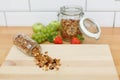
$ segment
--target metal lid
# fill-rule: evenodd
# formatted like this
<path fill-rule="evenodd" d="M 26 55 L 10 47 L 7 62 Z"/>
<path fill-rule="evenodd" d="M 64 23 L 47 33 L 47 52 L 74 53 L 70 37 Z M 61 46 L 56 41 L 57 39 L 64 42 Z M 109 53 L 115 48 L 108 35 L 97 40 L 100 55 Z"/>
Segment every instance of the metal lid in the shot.
<path fill-rule="evenodd" d="M 99 24 L 95 21 L 94 20 L 87 17 L 83 17 L 80 21 L 80 29 L 82 32 L 83 33 L 88 36 L 91 37 L 96 38 L 94 39 L 99 39 L 101 32 L 101 30 Z"/>

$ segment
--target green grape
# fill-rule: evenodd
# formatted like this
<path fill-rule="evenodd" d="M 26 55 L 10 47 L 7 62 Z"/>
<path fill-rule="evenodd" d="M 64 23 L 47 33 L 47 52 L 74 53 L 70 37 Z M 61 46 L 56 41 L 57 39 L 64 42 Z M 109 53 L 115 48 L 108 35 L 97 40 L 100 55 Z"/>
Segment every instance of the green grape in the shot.
<path fill-rule="evenodd" d="M 42 29 L 42 32 L 45 34 L 47 31 L 46 27 Z"/>
<path fill-rule="evenodd" d="M 32 39 L 35 39 L 36 34 L 34 32 L 32 35 Z"/>
<path fill-rule="evenodd" d="M 50 34 L 46 33 L 46 36 L 49 37 L 49 35 Z"/>
<path fill-rule="evenodd" d="M 59 30 L 60 26 L 60 23 L 57 21 L 53 21 L 48 24 L 52 26 L 56 29 L 54 30 Z"/>
<path fill-rule="evenodd" d="M 57 31 L 56 27 L 54 26 L 51 27 L 53 31 Z"/>
<path fill-rule="evenodd" d="M 41 35 L 41 38 L 44 38 L 44 33 L 39 34 Z"/>
<path fill-rule="evenodd" d="M 45 33 L 44 36 L 45 40 L 47 37 L 47 35 Z"/>
<path fill-rule="evenodd" d="M 42 29 L 43 27 L 44 29 L 44 25 L 41 23 L 36 23 L 32 25 L 32 28 L 33 32 L 38 33 L 36 32 L 40 32 Z"/>
<path fill-rule="evenodd" d="M 55 30 L 51 27 L 49 30 L 49 32 L 53 32 Z"/>
<path fill-rule="evenodd" d="M 51 31 L 56 31 L 57 29 L 55 25 L 49 24 L 48 27 L 49 27 Z"/>
<path fill-rule="evenodd" d="M 41 32 L 37 32 L 36 34 L 38 37 L 40 33 L 41 35 Z"/>
<path fill-rule="evenodd" d="M 45 40 L 47 40 L 47 37 L 45 37 Z"/>
<path fill-rule="evenodd" d="M 44 42 L 46 40 L 47 36 L 46 34 L 42 33 L 41 36 L 43 37 L 41 37 L 43 40 Z"/>
<path fill-rule="evenodd" d="M 54 36 L 58 35 L 58 32 L 57 32 L 59 25 L 58 21 L 53 21 L 45 27 L 43 27 L 40 29 L 42 30 L 36 33 L 33 33 L 32 35 L 32 39 L 33 39 L 39 43 L 41 43 L 45 41 L 46 39 L 47 41 L 50 36 Z"/>
<path fill-rule="evenodd" d="M 42 43 L 44 40 L 45 42 L 44 38 L 41 38 Z"/>
<path fill-rule="evenodd" d="M 52 35 L 58 35 L 58 32 L 56 31 L 52 33 L 54 34 Z"/>
<path fill-rule="evenodd" d="M 47 38 L 45 34 L 44 33 L 42 38 L 44 42 Z"/>
<path fill-rule="evenodd" d="M 49 30 L 50 28 L 49 24 L 48 26 L 47 24 L 46 29 Z"/>
<path fill-rule="evenodd" d="M 52 29 L 53 27 L 56 32 L 58 29 L 58 27 L 56 25 L 52 24 L 51 23 L 52 27 Z"/>
<path fill-rule="evenodd" d="M 41 38 L 39 38 L 39 41 L 40 43 L 45 41 L 46 39 L 43 34 Z"/>
<path fill-rule="evenodd" d="M 48 29 L 46 35 L 48 33 L 49 34 L 52 32 L 49 30 Z"/>
<path fill-rule="evenodd" d="M 39 31 L 42 32 L 43 32 L 45 27 L 44 27 Z"/>
<path fill-rule="evenodd" d="M 42 42 L 41 39 L 38 39 L 37 42 L 40 43 Z"/>
<path fill-rule="evenodd" d="M 51 32 L 50 35 L 51 36 L 55 33 Z"/>
<path fill-rule="evenodd" d="M 35 40 L 39 39 L 39 36 L 37 34 L 35 37 Z"/>
<path fill-rule="evenodd" d="M 46 31 L 45 34 L 48 33 L 49 29 L 50 28 L 46 27 Z"/>

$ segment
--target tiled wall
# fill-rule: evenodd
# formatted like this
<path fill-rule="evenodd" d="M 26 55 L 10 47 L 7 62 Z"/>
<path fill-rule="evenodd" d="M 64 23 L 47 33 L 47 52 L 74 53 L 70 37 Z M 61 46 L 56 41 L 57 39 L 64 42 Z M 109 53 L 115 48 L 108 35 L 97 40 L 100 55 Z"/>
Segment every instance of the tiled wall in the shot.
<path fill-rule="evenodd" d="M 84 8 L 85 16 L 91 17 L 92 18 L 96 20 L 101 26 L 108 27 L 120 27 L 120 0 L 0 0 L 0 26 L 31 26 L 33 23 L 40 22 L 44 24 L 48 24 L 49 22 L 53 20 L 57 20 L 57 14 L 59 10 L 60 7 L 64 5 L 78 5 L 83 7 Z"/>

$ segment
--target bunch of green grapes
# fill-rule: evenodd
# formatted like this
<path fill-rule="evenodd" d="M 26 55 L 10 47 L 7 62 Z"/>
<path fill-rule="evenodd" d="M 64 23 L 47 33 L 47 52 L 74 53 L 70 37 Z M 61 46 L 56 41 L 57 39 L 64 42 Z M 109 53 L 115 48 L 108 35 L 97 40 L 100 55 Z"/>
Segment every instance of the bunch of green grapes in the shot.
<path fill-rule="evenodd" d="M 58 31 L 60 27 L 60 26 L 59 22 L 55 21 L 52 22 L 45 27 L 42 27 L 38 32 L 34 32 L 32 35 L 32 40 L 33 38 L 36 42 L 41 43 L 45 41 L 51 36 L 53 36 L 58 35 Z M 34 31 L 34 30 L 33 29 L 33 31 Z"/>

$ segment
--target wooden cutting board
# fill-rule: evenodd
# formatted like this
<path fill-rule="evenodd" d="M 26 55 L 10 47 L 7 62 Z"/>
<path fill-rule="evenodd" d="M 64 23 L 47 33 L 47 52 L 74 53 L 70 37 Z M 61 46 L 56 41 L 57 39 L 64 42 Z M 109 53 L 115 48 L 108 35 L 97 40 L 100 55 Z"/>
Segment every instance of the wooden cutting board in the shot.
<path fill-rule="evenodd" d="M 30 57 L 24 54 L 20 51 L 14 46 L 11 49 L 5 61 L 1 67 L 0 68 L 0 79 L 3 80 L 119 80 L 118 77 L 111 54 L 110 50 L 108 45 L 69 45 L 68 44 L 58 45 L 43 44 L 41 45 L 42 49 L 42 52 L 48 51 L 48 55 L 52 57 L 60 58 L 62 66 L 61 64 L 60 70 L 56 71 L 57 70 L 47 71 L 43 71 L 42 69 L 35 65 L 34 58 L 32 57 Z"/>

